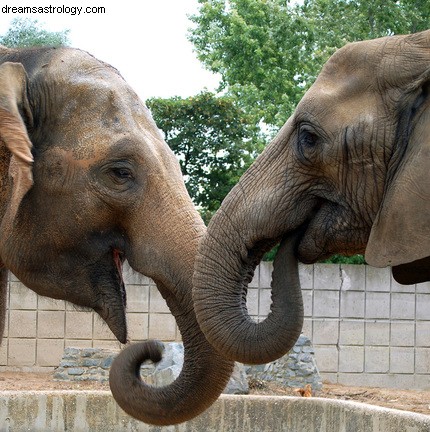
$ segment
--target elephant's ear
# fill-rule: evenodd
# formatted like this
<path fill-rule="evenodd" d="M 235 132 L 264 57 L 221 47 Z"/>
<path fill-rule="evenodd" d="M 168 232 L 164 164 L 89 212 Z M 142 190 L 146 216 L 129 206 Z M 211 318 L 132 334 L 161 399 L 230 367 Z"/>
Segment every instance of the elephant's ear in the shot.
<path fill-rule="evenodd" d="M 399 165 L 394 174 L 389 176 L 382 204 L 373 224 L 366 250 L 366 260 L 369 264 L 377 267 L 398 266 L 393 268 L 393 275 L 400 283 L 409 284 L 430 280 L 430 222 L 430 77 L 430 73 L 426 70 L 407 98 L 407 112 L 404 127 L 400 125 L 401 147 L 404 154 Z"/>
<path fill-rule="evenodd" d="M 23 197 L 33 184 L 32 167 L 33 158 L 31 151 L 32 145 L 28 135 L 26 127 L 22 118 L 21 113 L 25 114 L 28 121 L 32 122 L 31 113 L 26 95 L 27 81 L 27 76 L 22 64 L 7 62 L 0 65 L 0 141 L 11 153 L 11 158 L 9 166 L 9 174 L 13 181 L 12 194 L 6 215 L 2 223 L 12 223 L 18 209 L 20 203 Z"/>

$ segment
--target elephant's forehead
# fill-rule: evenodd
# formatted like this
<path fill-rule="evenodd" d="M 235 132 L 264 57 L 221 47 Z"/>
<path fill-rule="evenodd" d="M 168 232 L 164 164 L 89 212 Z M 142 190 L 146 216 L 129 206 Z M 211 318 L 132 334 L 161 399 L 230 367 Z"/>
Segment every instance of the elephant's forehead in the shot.
<path fill-rule="evenodd" d="M 350 92 L 346 89 L 323 86 L 311 89 L 301 102 L 297 108 L 296 115 L 304 120 L 308 119 L 311 123 L 316 122 L 328 132 L 346 126 L 351 126 L 360 121 L 361 122 L 368 118 L 371 119 L 376 114 L 377 108 L 377 99 L 374 92 L 368 91 L 364 87 L 362 91 Z"/>
<path fill-rule="evenodd" d="M 139 144 L 141 148 L 155 153 L 164 151 L 163 138 L 145 105 L 131 88 L 113 67 L 101 62 L 89 55 L 78 50 L 60 50 L 60 53 L 52 58 L 47 68 L 44 78 L 45 86 L 55 108 L 55 122 L 53 126 L 60 138 L 55 144 L 65 148 L 72 147 L 84 157 L 92 157 L 96 147 L 99 152 L 107 151 L 114 143 L 126 138 Z"/>
<path fill-rule="evenodd" d="M 49 92 L 52 88 L 56 93 L 51 92 L 50 97 L 54 98 L 60 105 L 70 109 L 79 108 L 78 114 L 91 112 L 95 115 L 102 110 L 105 115 L 110 113 L 112 117 L 122 112 L 128 115 L 132 112 L 138 114 L 145 115 L 144 106 L 135 93 L 114 68 L 98 61 L 90 56 L 86 56 L 79 52 L 77 57 L 74 51 L 68 52 L 51 62 L 44 78 L 45 84 Z"/>
<path fill-rule="evenodd" d="M 46 97 L 51 100 L 51 105 L 55 105 L 56 115 L 66 114 L 70 122 L 77 121 L 83 116 L 89 116 L 84 120 L 91 122 L 92 118 L 98 119 L 102 115 L 106 118 L 110 118 L 113 122 L 118 120 L 118 115 L 129 118 L 139 116 L 140 120 L 150 117 L 148 110 L 136 94 L 121 76 L 117 70 L 111 66 L 98 60 L 87 53 L 76 49 L 59 49 L 50 58 L 48 62 L 39 69 L 38 79 L 42 82 L 41 86 L 46 93 Z"/>
<path fill-rule="evenodd" d="M 49 58 L 41 68 L 49 75 L 61 75 L 65 77 L 69 75 L 92 74 L 102 76 L 109 76 L 111 72 L 119 77 L 120 75 L 116 69 L 108 64 L 97 59 L 88 53 L 79 49 L 67 48 L 61 48 L 49 53 Z"/>
<path fill-rule="evenodd" d="M 298 113 L 307 113 L 310 118 L 318 119 L 324 127 L 325 120 L 335 127 L 343 124 L 354 123 L 357 118 L 372 115 L 378 104 L 377 98 L 377 94 L 374 90 L 374 80 L 372 68 L 347 62 L 343 59 L 339 60 L 335 58 L 324 67 L 317 79 L 302 99 L 298 106 Z M 352 57 L 352 53 L 348 53 L 347 58 Z"/>

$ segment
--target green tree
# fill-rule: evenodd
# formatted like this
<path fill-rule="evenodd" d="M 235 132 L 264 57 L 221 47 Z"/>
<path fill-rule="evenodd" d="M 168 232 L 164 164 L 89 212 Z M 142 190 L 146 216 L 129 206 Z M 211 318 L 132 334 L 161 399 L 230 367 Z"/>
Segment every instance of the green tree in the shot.
<path fill-rule="evenodd" d="M 19 18 L 19 17 L 12 20 L 10 27 L 4 35 L 0 36 L 0 44 L 11 48 L 20 47 L 27 47 L 47 45 L 48 46 L 63 46 L 69 44 L 69 34 L 70 30 L 66 30 L 55 32 L 51 32 L 44 29 L 40 23 L 36 20 L 28 18 Z"/>
<path fill-rule="evenodd" d="M 235 184 L 254 159 L 256 155 L 262 148 L 262 143 L 253 119 L 237 106 L 234 99 L 230 97 L 216 97 L 213 93 L 203 92 L 196 96 L 187 98 L 174 97 L 170 99 L 149 99 L 147 103 L 158 126 L 164 133 L 166 141 L 171 148 L 178 157 L 187 188 L 195 204 L 200 207 L 203 218 L 207 222 L 220 205 L 225 196 Z"/>
<path fill-rule="evenodd" d="M 282 125 L 292 112 L 306 90 L 314 81 L 322 66 L 333 52 L 348 42 L 401 33 L 409 33 L 430 28 L 429 0 L 305 0 L 301 3 L 290 4 L 287 0 L 199 0 L 200 6 L 199 13 L 190 17 L 195 27 L 190 31 L 189 38 L 195 46 L 198 57 L 207 69 L 220 74 L 222 78 L 220 89 L 236 97 L 245 111 L 253 114 L 276 129 Z"/>

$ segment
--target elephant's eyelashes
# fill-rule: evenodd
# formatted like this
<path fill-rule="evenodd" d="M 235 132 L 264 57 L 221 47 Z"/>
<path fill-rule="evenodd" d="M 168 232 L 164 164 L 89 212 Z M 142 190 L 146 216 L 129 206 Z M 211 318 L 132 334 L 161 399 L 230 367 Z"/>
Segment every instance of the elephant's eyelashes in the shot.
<path fill-rule="evenodd" d="M 117 161 L 112 161 L 100 167 L 94 168 L 94 177 L 96 181 L 96 184 L 101 184 L 106 188 L 104 192 L 111 193 L 124 192 L 133 189 L 136 185 L 136 170 L 133 162 L 125 160 L 119 160 Z"/>
<path fill-rule="evenodd" d="M 299 132 L 299 144 L 305 148 L 309 148 L 313 147 L 317 144 L 318 140 L 318 136 L 314 133 L 307 129 L 305 129 L 301 128 Z"/>
<path fill-rule="evenodd" d="M 134 172 L 130 164 L 126 163 L 117 163 L 108 166 L 103 170 L 112 184 L 112 185 L 123 186 L 133 183 L 135 179 Z"/>
<path fill-rule="evenodd" d="M 133 178 L 133 173 L 127 168 L 112 168 L 111 171 L 113 176 L 117 178 L 119 182 L 120 181 L 124 181 L 132 180 Z"/>
<path fill-rule="evenodd" d="M 317 147 L 319 141 L 319 137 L 308 125 L 304 126 L 303 125 L 299 128 L 298 135 L 298 150 L 303 160 L 310 162 L 313 160 L 313 155 Z"/>

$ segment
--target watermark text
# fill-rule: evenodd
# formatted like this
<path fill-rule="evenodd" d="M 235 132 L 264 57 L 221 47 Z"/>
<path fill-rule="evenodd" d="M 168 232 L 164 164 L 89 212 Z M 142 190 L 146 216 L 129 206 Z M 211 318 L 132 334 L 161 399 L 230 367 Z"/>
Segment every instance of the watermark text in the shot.
<path fill-rule="evenodd" d="M 0 8 L 3 14 L 68 14 L 72 15 L 91 14 L 102 14 L 106 13 L 106 8 L 102 6 L 86 6 L 88 7 L 80 6 L 64 6 L 66 5 L 56 6 L 52 5 L 46 6 L 10 6 L 6 5 Z"/>

